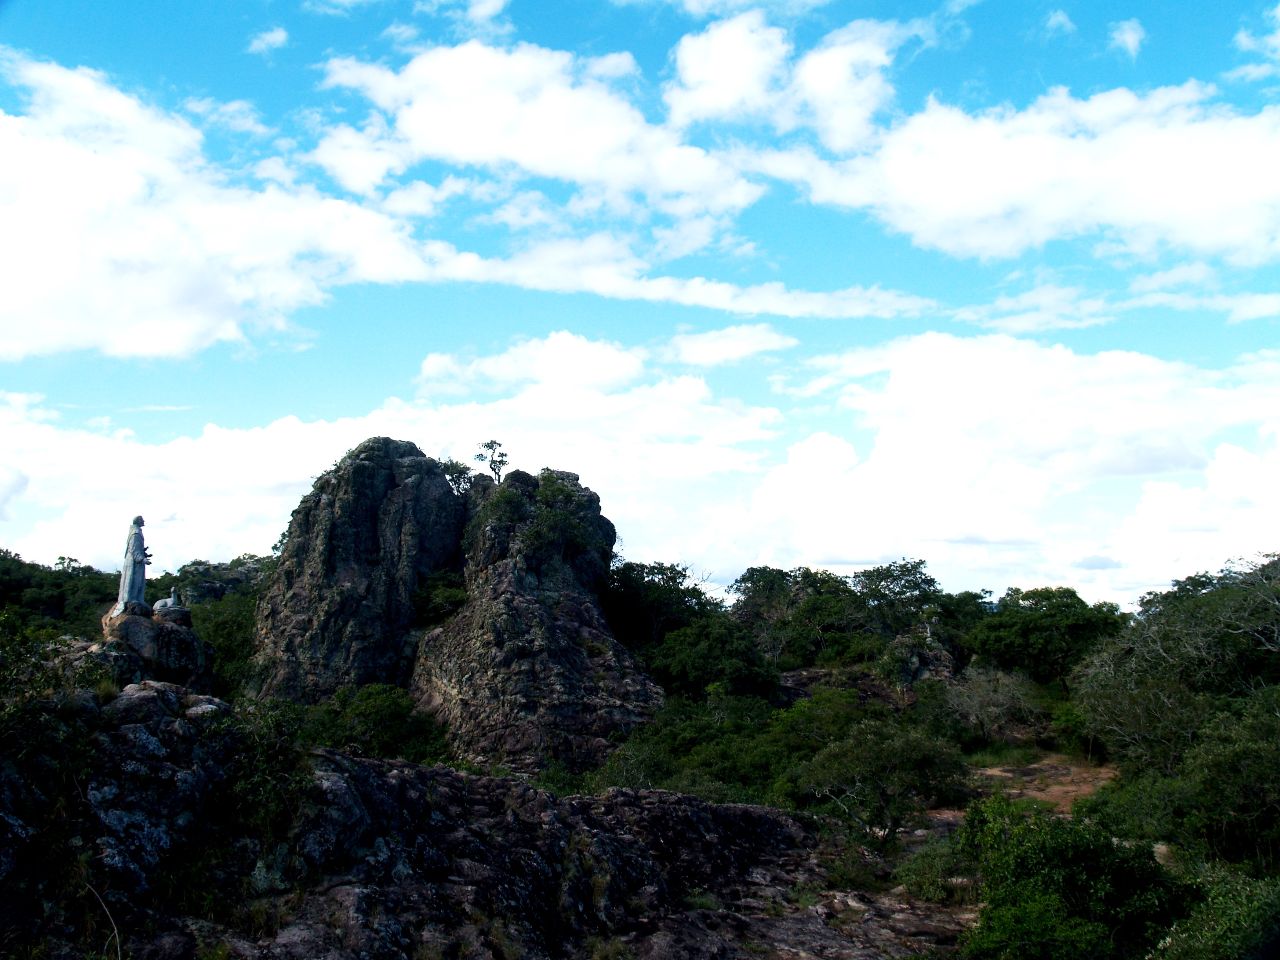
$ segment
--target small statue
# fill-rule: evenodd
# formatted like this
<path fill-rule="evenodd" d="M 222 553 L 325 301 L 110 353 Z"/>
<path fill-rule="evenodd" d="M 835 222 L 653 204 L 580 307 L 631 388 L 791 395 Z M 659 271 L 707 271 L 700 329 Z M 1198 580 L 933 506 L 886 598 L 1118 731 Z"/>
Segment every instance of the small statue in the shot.
<path fill-rule="evenodd" d="M 146 549 L 142 529 L 144 521 L 142 516 L 135 516 L 127 540 L 117 603 L 110 614 L 114 616 L 124 612 L 126 603 L 133 602 L 145 605 L 145 566 L 151 563 L 150 552 Z"/>
<path fill-rule="evenodd" d="M 154 606 L 154 610 L 158 610 L 172 608 L 180 608 L 181 604 L 178 595 L 176 585 L 171 588 L 171 592 L 170 596 L 159 600 Z"/>

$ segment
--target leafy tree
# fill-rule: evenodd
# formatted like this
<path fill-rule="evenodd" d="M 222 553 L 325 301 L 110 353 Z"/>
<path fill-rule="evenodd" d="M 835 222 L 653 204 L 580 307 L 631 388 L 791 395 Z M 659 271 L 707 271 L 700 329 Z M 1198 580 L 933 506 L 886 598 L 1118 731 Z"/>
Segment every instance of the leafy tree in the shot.
<path fill-rule="evenodd" d="M 724 613 L 700 617 L 689 625 L 670 632 L 646 659 L 656 678 L 668 693 L 699 697 L 713 684 L 722 684 L 733 694 L 763 694 L 771 692 L 776 683 L 776 672 L 767 664 L 756 645 L 742 628 Z"/>
<path fill-rule="evenodd" d="M 863 720 L 854 724 L 842 739 L 825 747 L 798 769 L 793 779 L 796 791 L 831 809 L 891 843 L 901 828 L 922 812 L 928 801 L 957 796 L 964 788 L 966 769 L 958 750 L 951 744 L 909 726 L 890 720 Z"/>
<path fill-rule="evenodd" d="M 1035 810 L 1026 810 L 999 796 L 971 805 L 957 839 L 961 853 L 977 864 L 984 904 L 977 925 L 963 940 L 963 955 L 971 960 L 1120 960 L 1143 956 L 1161 940 L 1169 925 L 1185 913 L 1193 897 L 1189 885 L 1172 877 L 1156 862 L 1149 846 L 1117 844 L 1109 832 L 1085 821 L 1063 819 Z"/>
<path fill-rule="evenodd" d="M 1274 871 L 1280 864 L 1280 686 L 1272 686 L 1258 691 L 1206 725 L 1184 759 L 1177 777 L 1190 787 L 1189 810 L 1181 830 L 1205 839 L 1212 853 L 1229 861 L 1249 863 L 1259 870 Z"/>
<path fill-rule="evenodd" d="M 1275 957 L 1280 950 L 1280 879 L 1254 879 L 1233 870 L 1211 868 L 1198 878 L 1204 897 L 1188 917 L 1179 921 L 1151 955 L 1153 960 L 1264 960 Z"/>
<path fill-rule="evenodd" d="M 1117 635 L 1124 628 L 1125 618 L 1113 603 L 1087 604 L 1073 589 L 1062 587 L 1044 587 L 1028 590 L 1012 588 L 1000 599 L 993 614 L 979 622 L 963 641 L 973 652 L 1002 667 L 1024 670 L 1038 682 L 1064 681 L 1070 669 L 1103 639 Z"/>
<path fill-rule="evenodd" d="M 916 625 L 929 621 L 943 595 L 936 580 L 925 571 L 926 561 L 905 559 L 887 564 L 868 568 L 850 576 L 849 581 L 852 587 L 861 597 L 865 607 L 867 628 L 878 633 L 887 640 L 906 632 Z"/>
<path fill-rule="evenodd" d="M 473 470 L 465 464 L 455 459 L 448 458 L 440 462 L 444 476 L 454 493 L 460 495 L 464 494 L 469 488 Z M 483 459 L 483 454 L 477 456 L 477 459 Z"/>
<path fill-rule="evenodd" d="M 485 464 L 486 468 L 492 473 L 495 482 L 501 482 L 502 473 L 508 463 L 508 455 L 501 450 L 502 444 L 495 440 L 489 440 L 479 445 L 481 451 L 473 456 L 475 461 Z"/>
<path fill-rule="evenodd" d="M 1145 595 L 1135 619 L 1123 633 L 1100 644 L 1073 673 L 1072 689 L 1091 731 L 1100 737 L 1113 755 L 1134 768 L 1155 768 L 1171 775 L 1206 723 L 1232 699 L 1246 696 L 1258 686 L 1280 683 L 1280 560 L 1270 555 L 1257 563 L 1227 568 L 1215 575 L 1204 573 L 1174 583 L 1171 590 Z"/>
<path fill-rule="evenodd" d="M 616 638 L 630 649 L 641 652 L 658 645 L 669 632 L 690 625 L 698 619 L 718 613 L 723 609 L 720 603 L 707 595 L 692 579 L 686 566 L 661 563 L 638 563 L 615 558 L 602 599 L 603 610 Z"/>

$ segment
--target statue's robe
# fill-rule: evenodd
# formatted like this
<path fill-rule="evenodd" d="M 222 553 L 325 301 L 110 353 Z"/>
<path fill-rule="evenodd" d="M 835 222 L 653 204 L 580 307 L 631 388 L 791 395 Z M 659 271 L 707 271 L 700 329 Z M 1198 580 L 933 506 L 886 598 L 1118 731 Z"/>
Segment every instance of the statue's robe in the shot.
<path fill-rule="evenodd" d="M 146 552 L 142 529 L 136 525 L 131 528 L 127 541 L 115 613 L 123 611 L 126 602 L 145 603 L 145 586 Z"/>

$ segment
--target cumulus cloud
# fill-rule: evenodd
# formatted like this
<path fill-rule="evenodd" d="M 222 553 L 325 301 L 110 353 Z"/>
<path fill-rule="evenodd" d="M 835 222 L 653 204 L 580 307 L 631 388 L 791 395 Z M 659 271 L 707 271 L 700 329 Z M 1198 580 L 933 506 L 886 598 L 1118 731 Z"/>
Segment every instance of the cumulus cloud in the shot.
<path fill-rule="evenodd" d="M 645 352 L 602 341 L 594 341 L 567 331 L 559 331 L 540 339 L 525 340 L 500 353 L 465 362 L 450 354 L 431 353 L 423 360 L 418 380 L 420 392 L 425 395 L 474 393 L 481 394 L 522 384 L 539 384 L 543 387 L 570 392 L 582 389 L 597 390 L 621 387 L 636 380 L 645 369 Z"/>
<path fill-rule="evenodd" d="M 322 302 L 333 284 L 413 279 L 424 272 L 420 257 L 397 222 L 369 210 L 305 190 L 290 190 L 271 184 L 259 190 L 235 185 L 203 157 L 201 132 L 181 117 L 156 109 L 117 89 L 101 73 L 83 68 L 74 70 L 9 54 L 0 64 L 5 79 L 29 95 L 26 113 L 0 114 L 0 223 L 0 267 L 5 295 L 0 301 L 0 360 L 90 348 L 117 356 L 183 356 L 218 342 L 244 339 L 246 329 L 282 326 L 290 310 Z"/>
<path fill-rule="evenodd" d="M 730 16 L 752 9 L 764 9 L 779 15 L 795 16 L 829 4 L 832 0 L 612 0 L 619 5 L 631 5 L 661 3 L 679 7 L 692 16 L 701 18 Z"/>
<path fill-rule="evenodd" d="M 247 52 L 254 54 L 265 54 L 285 46 L 288 41 L 288 31 L 283 27 L 277 26 L 253 35 L 247 47 Z"/>
<path fill-rule="evenodd" d="M 768 25 L 761 10 L 756 9 L 710 25 L 704 32 L 683 37 L 674 51 L 676 75 L 664 92 L 673 125 L 681 127 L 700 120 L 737 121 L 765 118 L 782 133 L 802 128 L 814 130 L 823 145 L 836 152 L 850 152 L 867 142 L 873 133 L 875 115 L 891 101 L 895 91 L 886 74 L 899 47 L 914 37 L 933 42 L 933 27 L 922 19 L 905 24 L 894 21 L 857 20 L 824 36 L 814 47 L 795 59 L 785 31 Z"/>
<path fill-rule="evenodd" d="M 1192 570 L 1216 567 L 1230 554 L 1264 549 L 1280 510 L 1254 485 L 1280 466 L 1280 387 L 1274 355 L 1247 357 L 1219 371 L 1122 350 L 1088 354 L 1005 336 L 960 337 L 928 334 L 811 360 L 814 376 L 798 389 L 808 399 L 834 395 L 852 416 L 848 434 L 869 437 L 861 454 L 840 434 L 793 448 L 789 464 L 777 466 L 750 507 L 753 525 L 768 543 L 785 543 L 788 528 L 800 531 L 784 561 L 821 554 L 853 565 L 914 553 L 927 558 L 944 581 L 1005 586 L 1015 574 L 1023 585 L 1070 582 L 1093 595 L 1122 599 Z M 805 475 L 823 475 L 823 485 L 842 491 L 838 503 L 826 502 L 823 524 L 784 489 L 795 489 Z M 1226 433 L 1254 431 L 1259 440 L 1238 457 L 1222 439 Z M 1078 573 L 1078 559 L 1089 556 L 1110 556 L 1122 566 Z M 1229 484 L 1225 464 L 1238 459 L 1246 464 L 1244 478 Z M 1199 530 L 1179 518 L 1214 517 Z M 834 455 L 841 469 L 823 470 L 827 453 Z M 1160 489 L 1159 510 L 1143 506 Z M 1262 526 L 1249 533 L 1249 518 Z"/>
<path fill-rule="evenodd" d="M 697 334 L 679 334 L 672 338 L 668 346 L 667 355 L 676 362 L 693 366 L 715 366 L 733 363 L 764 353 L 787 349 L 800 344 L 796 338 L 779 333 L 766 323 L 733 326 Z"/>
<path fill-rule="evenodd" d="M 421 53 L 399 71 L 346 58 L 330 60 L 325 67 L 325 86 L 350 88 L 363 94 L 389 117 L 388 134 L 367 137 L 365 146 L 373 153 L 396 152 L 408 162 L 430 159 L 494 169 L 516 169 L 528 176 L 545 177 L 622 196 L 636 193 L 661 210 L 676 216 L 741 210 L 755 201 L 763 191 L 707 150 L 686 144 L 673 131 L 649 123 L 637 108 L 571 54 L 526 44 L 503 50 L 473 40 L 454 47 L 436 47 Z M 318 150 L 317 159 L 339 175 L 341 166 L 330 167 Z"/>
<path fill-rule="evenodd" d="M 777 87 L 791 47 L 783 30 L 767 25 L 762 11 L 757 9 L 712 24 L 703 33 L 683 36 L 674 51 L 676 80 L 664 91 L 672 123 L 680 127 L 705 119 L 738 119 L 768 110 L 778 94 Z"/>
<path fill-rule="evenodd" d="M 622 529 L 628 554 L 640 560 L 680 557 L 694 515 L 686 504 L 705 502 L 723 481 L 727 485 L 760 469 L 760 444 L 773 436 L 779 417 L 777 411 L 716 397 L 704 381 L 693 376 L 667 377 L 645 369 L 639 351 L 563 333 L 517 344 L 495 355 L 469 359 L 441 354 L 423 366 L 430 378 L 454 370 L 468 391 L 454 397 L 407 402 L 392 398 L 369 412 L 330 421 L 285 417 L 252 429 L 206 426 L 200 433 L 160 443 L 62 425 L 30 397 L 23 403 L 0 403 L 0 424 L 9 454 L 23 464 L 30 481 L 7 501 L 12 521 L 5 544 L 31 559 L 49 563 L 60 553 L 115 570 L 128 519 L 141 511 L 148 519 L 148 539 L 159 572 L 196 557 L 227 559 L 246 551 L 267 552 L 313 479 L 346 450 L 370 436 L 385 435 L 415 441 L 428 455 L 469 460 L 480 437 L 503 440 L 515 466 L 535 472 L 543 466 L 574 470 L 605 498 L 606 512 Z M 131 463 L 134 468 L 91 477 L 75 466 L 82 458 L 98 463 Z M 68 448 L 78 451 L 74 463 L 64 455 Z"/>
<path fill-rule="evenodd" d="M 1132 59 L 1136 59 L 1140 49 L 1146 38 L 1146 32 L 1141 23 L 1136 18 L 1112 23 L 1109 28 L 1109 47 L 1122 52 Z"/>
<path fill-rule="evenodd" d="M 1058 87 L 1023 109 L 1003 107 L 973 113 L 931 99 L 924 109 L 885 131 L 873 152 L 834 164 L 807 150 L 759 151 L 738 157 L 744 168 L 805 186 L 814 202 L 871 211 L 891 228 L 908 234 L 916 243 L 958 256 L 1011 257 L 1058 239 L 1094 235 L 1121 251 L 1147 255 L 1165 248 L 1249 264 L 1269 262 L 1280 256 L 1280 167 L 1280 108 L 1269 106 L 1248 114 L 1216 102 L 1214 88 L 1194 81 L 1141 94 L 1120 88 L 1081 99 Z"/>

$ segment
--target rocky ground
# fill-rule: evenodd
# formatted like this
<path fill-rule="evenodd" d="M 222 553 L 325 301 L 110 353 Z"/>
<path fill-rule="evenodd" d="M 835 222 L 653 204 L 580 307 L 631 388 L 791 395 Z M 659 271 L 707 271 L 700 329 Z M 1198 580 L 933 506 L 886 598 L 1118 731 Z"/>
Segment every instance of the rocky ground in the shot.
<path fill-rule="evenodd" d="M 203 960 L 214 957 L 250 960 L 420 960 L 432 957 L 553 958 L 908 957 L 953 943 L 969 918 L 965 913 L 912 902 L 900 893 L 839 890 L 831 869 L 838 864 L 882 891 L 885 867 L 861 849 L 837 849 L 816 825 L 764 807 L 713 804 L 661 791 L 611 790 L 600 796 L 557 798 L 522 781 L 316 751 L 285 780 L 257 777 L 253 728 L 237 727 L 227 704 L 171 684 L 145 680 L 103 704 L 85 691 L 51 706 L 65 735 L 84 746 L 65 777 L 47 778 L 50 758 L 32 755 L 0 772 L 0 883 L 6 894 L 0 909 L 0 952 L 38 942 L 49 958 L 82 957 L 84 941 L 98 940 L 139 960 Z"/>

